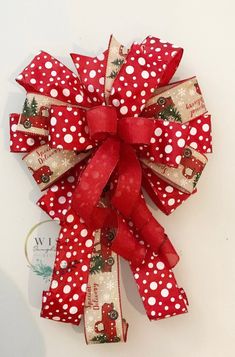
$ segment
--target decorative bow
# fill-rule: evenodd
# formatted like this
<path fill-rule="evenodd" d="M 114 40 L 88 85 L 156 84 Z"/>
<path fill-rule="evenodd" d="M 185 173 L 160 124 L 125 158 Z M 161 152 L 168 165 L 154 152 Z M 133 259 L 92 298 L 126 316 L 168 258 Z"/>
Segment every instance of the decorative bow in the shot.
<path fill-rule="evenodd" d="M 177 263 L 179 258 L 163 228 L 156 220 L 148 208 L 141 190 L 142 184 L 161 210 L 168 214 L 196 189 L 190 180 L 198 175 L 197 180 L 206 162 L 203 152 L 212 150 L 207 139 L 207 146 L 200 150 L 201 140 L 195 132 L 202 130 L 210 135 L 210 118 L 206 113 L 205 105 L 195 78 L 168 85 L 182 57 L 183 50 L 153 37 L 148 37 L 140 44 L 134 43 L 128 51 L 111 36 L 108 50 L 96 58 L 72 54 L 72 58 L 78 71 L 78 77 L 55 58 L 44 52 L 37 55 L 16 80 L 29 92 L 21 116 L 11 115 L 13 126 L 18 120 L 17 129 L 11 131 L 12 151 L 31 151 L 24 159 L 41 189 L 50 188 L 37 203 L 52 217 L 60 221 L 62 227 L 57 247 L 57 254 L 50 289 L 43 293 L 42 317 L 79 324 L 84 308 L 89 271 L 93 259 L 94 239 L 93 231 L 101 230 L 101 243 L 130 262 L 147 314 L 151 320 L 186 312 L 187 301 L 183 290 L 178 288 L 171 269 Z M 68 275 L 77 273 L 80 277 L 73 286 L 71 282 L 77 275 L 61 277 L 61 263 L 66 264 Z M 178 182 L 177 170 L 183 166 L 184 184 Z M 186 85 L 194 102 L 188 103 L 184 98 Z M 175 104 L 171 97 L 181 95 L 182 100 Z M 110 342 L 114 342 L 114 337 L 109 337 Z M 176 107 L 181 105 L 181 113 Z M 173 96 L 167 96 L 170 90 Z M 41 111 L 38 115 L 38 105 Z"/>

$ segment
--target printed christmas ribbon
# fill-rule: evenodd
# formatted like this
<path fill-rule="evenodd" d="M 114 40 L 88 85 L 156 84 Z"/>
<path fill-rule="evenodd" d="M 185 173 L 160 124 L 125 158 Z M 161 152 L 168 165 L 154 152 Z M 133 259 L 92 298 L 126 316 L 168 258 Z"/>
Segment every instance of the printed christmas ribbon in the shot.
<path fill-rule="evenodd" d="M 59 321 L 79 324 L 84 311 L 93 312 L 88 302 L 90 290 L 97 284 L 91 273 L 94 262 L 108 262 L 96 253 L 96 242 L 101 243 L 100 252 L 110 249 L 117 269 L 119 255 L 130 261 L 131 268 L 139 289 L 147 315 L 152 320 L 187 312 L 187 299 L 183 289 L 178 287 L 171 269 L 175 266 L 179 258 L 163 228 L 155 219 L 147 207 L 141 192 L 141 184 L 160 209 L 169 214 L 196 190 L 196 185 L 207 160 L 204 154 L 211 152 L 211 124 L 199 86 L 195 77 L 171 84 L 169 82 L 179 64 L 183 50 L 153 37 L 147 37 L 141 44 L 135 43 L 128 50 L 111 36 L 108 50 L 94 58 L 75 54 L 71 55 L 78 72 L 77 76 L 56 59 L 45 52 L 39 53 L 16 79 L 28 92 L 21 115 L 11 114 L 10 122 L 11 152 L 29 152 L 24 158 L 41 190 L 49 189 L 37 203 L 50 216 L 60 222 L 61 230 L 57 245 L 56 258 L 49 290 L 44 292 L 41 316 Z M 116 287 L 111 300 L 105 299 L 105 293 L 100 293 L 97 320 L 91 335 L 87 328 L 87 342 L 117 342 L 126 340 L 126 322 L 122 319 L 119 291 Z M 108 328 L 98 329 L 98 323 L 106 320 Z M 102 208 L 101 203 L 105 196 L 108 204 Z M 112 275 L 112 279 L 118 287 L 118 278 Z M 104 280 L 108 279 L 108 272 L 103 272 Z"/>
<path fill-rule="evenodd" d="M 105 237 L 104 232 L 98 230 L 95 235 L 93 252 L 92 253 L 90 270 L 85 303 L 84 310 L 84 315 L 85 335 L 87 343 L 97 343 L 126 341 L 128 325 L 126 321 L 122 316 L 122 311 L 120 299 L 119 284 L 119 260 L 118 255 L 113 252 L 111 248 L 111 240 L 108 245 L 102 243 L 102 241 Z"/>

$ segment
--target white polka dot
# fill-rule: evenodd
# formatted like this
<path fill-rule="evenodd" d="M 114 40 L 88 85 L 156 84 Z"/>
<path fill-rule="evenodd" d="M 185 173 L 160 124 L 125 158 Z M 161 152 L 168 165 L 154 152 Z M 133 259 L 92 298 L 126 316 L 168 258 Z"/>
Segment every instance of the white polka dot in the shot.
<path fill-rule="evenodd" d="M 112 104 L 116 107 L 118 107 L 120 105 L 120 101 L 117 99 L 113 99 Z"/>
<path fill-rule="evenodd" d="M 64 141 L 67 143 L 71 143 L 73 140 L 73 136 L 70 134 L 66 134 L 64 137 Z"/>
<path fill-rule="evenodd" d="M 156 299 L 153 297 L 149 297 L 148 300 L 148 304 L 152 306 L 153 305 L 156 303 Z"/>
<path fill-rule="evenodd" d="M 51 125 L 54 126 L 56 125 L 57 121 L 58 120 L 54 117 L 51 117 L 50 122 Z"/>
<path fill-rule="evenodd" d="M 145 65 L 146 62 L 144 58 L 143 57 L 139 57 L 141 58 L 138 58 L 138 63 L 141 65 Z"/>
<path fill-rule="evenodd" d="M 209 130 L 209 125 L 208 124 L 204 124 L 202 127 L 202 129 L 204 132 L 208 132 Z"/>
<path fill-rule="evenodd" d="M 52 68 L 52 63 L 48 61 L 48 62 L 45 63 L 45 67 L 48 69 Z"/>
<path fill-rule="evenodd" d="M 132 66 L 127 66 L 126 69 L 126 73 L 128 74 L 132 74 L 134 71 L 134 67 Z"/>
<path fill-rule="evenodd" d="M 134 276 L 135 279 L 138 279 L 139 278 L 139 274 L 137 273 L 135 273 Z"/>
<path fill-rule="evenodd" d="M 175 137 L 179 137 L 183 134 L 182 133 L 181 131 L 177 131 L 175 135 L 177 136 Z"/>
<path fill-rule="evenodd" d="M 78 310 L 78 308 L 74 306 L 72 306 L 69 310 L 70 314 L 76 314 Z"/>
<path fill-rule="evenodd" d="M 185 141 L 182 137 L 181 139 L 179 139 L 177 143 L 179 147 L 184 147 L 185 145 Z"/>
<path fill-rule="evenodd" d="M 67 97 L 70 95 L 70 90 L 66 88 L 64 88 L 63 91 L 63 95 Z"/>
<path fill-rule="evenodd" d="M 95 70 L 91 70 L 89 74 L 90 78 L 94 78 L 96 75 L 96 71 Z"/>
<path fill-rule="evenodd" d="M 167 154 L 171 153 L 173 149 L 171 145 L 166 145 L 165 147 L 165 151 Z"/>
<path fill-rule="evenodd" d="M 52 186 L 50 190 L 53 192 L 57 192 L 58 191 L 58 187 L 59 186 L 56 185 Z"/>
<path fill-rule="evenodd" d="M 167 288 L 170 289 L 172 288 L 172 283 L 167 283 Z"/>
<path fill-rule="evenodd" d="M 83 98 L 81 94 L 78 94 L 78 96 L 77 94 L 75 98 L 76 102 L 81 103 L 83 100 Z"/>
<path fill-rule="evenodd" d="M 60 204 L 64 204 L 66 202 L 66 198 L 64 196 L 60 196 L 58 200 L 58 201 Z"/>
<path fill-rule="evenodd" d="M 74 217 L 71 213 L 69 216 L 68 214 L 67 221 L 69 223 L 70 223 L 74 221 Z"/>
<path fill-rule="evenodd" d="M 67 262 L 64 260 L 62 260 L 60 264 L 60 266 L 63 270 L 64 269 L 67 267 Z"/>
<path fill-rule="evenodd" d="M 55 316 L 51 318 L 56 321 L 60 321 L 60 317 L 59 316 Z"/>
<path fill-rule="evenodd" d="M 55 77 L 57 74 L 57 72 L 53 70 L 51 73 L 51 76 Z"/>
<path fill-rule="evenodd" d="M 64 311 L 65 310 L 68 308 L 68 304 L 64 304 L 63 307 Z"/>
<path fill-rule="evenodd" d="M 69 176 L 67 179 L 67 180 L 69 183 L 73 183 L 75 180 L 74 176 Z"/>
<path fill-rule="evenodd" d="M 12 132 L 16 132 L 17 128 L 17 124 L 13 124 L 11 127 Z"/>
<path fill-rule="evenodd" d="M 104 85 L 105 81 L 104 77 L 102 77 L 99 79 L 99 83 L 102 85 Z"/>
<path fill-rule="evenodd" d="M 190 130 L 190 135 L 195 135 L 197 133 L 197 129 L 194 127 L 193 126 Z"/>
<path fill-rule="evenodd" d="M 74 294 L 73 296 L 73 300 L 78 300 L 79 296 L 78 294 Z"/>
<path fill-rule="evenodd" d="M 83 284 L 82 284 L 81 288 L 82 292 L 86 292 L 87 284 L 85 283 Z"/>
<path fill-rule="evenodd" d="M 89 86 L 88 84 L 88 91 L 92 93 L 94 92 L 94 86 L 90 84 Z"/>
<path fill-rule="evenodd" d="M 175 160 L 177 164 L 179 164 L 181 160 L 181 155 L 178 155 Z"/>
<path fill-rule="evenodd" d="M 88 269 L 87 265 L 83 265 L 81 269 L 83 270 L 81 271 L 85 271 L 84 272 L 88 270 Z"/>
<path fill-rule="evenodd" d="M 58 95 L 58 93 L 56 89 L 52 89 L 50 92 L 50 95 L 53 97 L 57 97 Z"/>
<path fill-rule="evenodd" d="M 58 282 L 55 280 L 53 280 L 51 284 L 51 288 L 54 289 L 58 287 Z"/>
<path fill-rule="evenodd" d="M 172 193 L 174 189 L 173 188 L 172 186 L 166 186 L 165 191 L 169 193 Z"/>
<path fill-rule="evenodd" d="M 32 78 L 30 81 L 30 83 L 35 84 L 36 83 L 36 79 Z"/>
<path fill-rule="evenodd" d="M 85 142 L 85 138 L 84 137 L 80 137 L 79 140 L 80 143 L 84 143 Z"/>
<path fill-rule="evenodd" d="M 71 126 L 70 129 L 71 132 L 75 132 L 76 130 L 76 126 Z"/>
<path fill-rule="evenodd" d="M 163 270 L 165 266 L 163 262 L 158 262 L 156 265 L 157 269 L 159 270 Z"/>
<path fill-rule="evenodd" d="M 175 304 L 175 308 L 178 309 L 180 308 L 180 304 Z"/>
<path fill-rule="evenodd" d="M 190 145 L 192 148 L 197 149 L 198 145 L 196 142 L 191 142 Z"/>
<path fill-rule="evenodd" d="M 128 110 L 127 106 L 122 106 L 120 109 L 120 113 L 124 115 L 128 112 Z"/>
<path fill-rule="evenodd" d="M 169 294 L 169 293 L 168 289 L 163 289 L 161 290 L 161 294 L 163 297 L 167 297 Z"/>
<path fill-rule="evenodd" d="M 148 79 L 149 77 L 149 73 L 146 71 L 142 71 L 141 75 L 144 79 Z"/>
<path fill-rule="evenodd" d="M 63 291 L 66 295 L 67 294 L 71 291 L 71 287 L 69 285 L 65 285 L 63 289 Z"/>
<path fill-rule="evenodd" d="M 127 97 L 131 97 L 132 93 L 131 91 L 127 91 L 126 94 Z"/>
<path fill-rule="evenodd" d="M 34 145 L 35 144 L 35 140 L 32 138 L 28 138 L 27 140 L 27 144 L 30 146 Z"/>
<path fill-rule="evenodd" d="M 92 240 L 90 239 L 88 239 L 85 244 L 87 248 L 88 247 L 91 247 L 92 245 Z"/>
<path fill-rule="evenodd" d="M 80 233 L 82 237 L 86 237 L 88 233 L 87 229 L 82 229 L 81 233 Z"/>
<path fill-rule="evenodd" d="M 156 290 L 158 286 L 157 282 L 151 282 L 150 285 L 150 289 L 152 290 Z"/>
<path fill-rule="evenodd" d="M 172 198 L 168 200 L 168 205 L 170 206 L 174 205 L 175 201 L 175 200 L 176 199 Z"/>
<path fill-rule="evenodd" d="M 156 128 L 154 134 L 155 132 L 155 135 L 159 137 L 159 135 L 160 137 L 162 133 L 162 129 L 160 128 Z"/>

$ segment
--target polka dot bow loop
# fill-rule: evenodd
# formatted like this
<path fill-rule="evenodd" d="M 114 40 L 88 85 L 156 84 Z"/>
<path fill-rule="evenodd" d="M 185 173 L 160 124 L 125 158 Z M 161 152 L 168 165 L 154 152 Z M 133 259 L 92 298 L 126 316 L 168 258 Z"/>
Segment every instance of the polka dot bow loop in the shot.
<path fill-rule="evenodd" d="M 156 204 L 164 213 L 169 214 L 195 191 L 197 182 L 207 162 L 205 154 L 211 152 L 211 123 L 196 77 L 169 84 L 181 60 L 183 50 L 171 44 L 149 36 L 141 44 L 135 43 L 128 50 L 111 36 L 108 49 L 96 58 L 75 54 L 71 55 L 78 72 L 77 76 L 56 59 L 45 52 L 38 54 L 16 79 L 26 89 L 27 95 L 21 115 L 11 114 L 11 150 L 15 152 L 28 152 L 24 159 L 41 190 L 48 189 L 38 203 L 52 218 L 60 221 L 61 229 L 51 287 L 43 296 L 42 316 L 65 322 L 79 323 L 83 311 L 94 239 L 93 231 L 102 230 L 102 246 L 108 245 L 112 251 L 129 260 L 149 319 L 157 319 L 186 312 L 187 299 L 182 289 L 178 288 L 171 268 L 175 266 L 179 258 L 163 228 L 155 219 L 147 207 L 141 189 L 141 184 Z M 59 267 L 73 257 L 70 251 L 77 251 L 76 245 L 80 246 L 78 262 L 82 259 L 83 265 L 76 268 L 73 273 L 80 274 L 80 281 L 72 285 L 58 279 Z M 64 314 L 60 294 L 66 294 L 66 300 L 71 312 Z M 80 298 L 72 305 L 74 290 L 78 291 Z M 66 242 L 72 242 L 71 246 L 66 247 Z"/>

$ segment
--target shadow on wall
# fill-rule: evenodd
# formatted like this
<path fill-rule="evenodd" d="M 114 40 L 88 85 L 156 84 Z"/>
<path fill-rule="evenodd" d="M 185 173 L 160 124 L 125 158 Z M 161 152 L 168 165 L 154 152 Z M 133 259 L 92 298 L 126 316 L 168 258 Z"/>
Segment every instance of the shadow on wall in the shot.
<path fill-rule="evenodd" d="M 44 357 L 46 352 L 43 338 L 33 318 L 31 313 L 27 307 L 27 304 L 14 282 L 7 276 L 4 272 L 0 271 L 0 305 L 1 309 L 0 332 L 1 337 L 0 350 L 0 356 L 5 357 Z"/>

